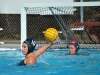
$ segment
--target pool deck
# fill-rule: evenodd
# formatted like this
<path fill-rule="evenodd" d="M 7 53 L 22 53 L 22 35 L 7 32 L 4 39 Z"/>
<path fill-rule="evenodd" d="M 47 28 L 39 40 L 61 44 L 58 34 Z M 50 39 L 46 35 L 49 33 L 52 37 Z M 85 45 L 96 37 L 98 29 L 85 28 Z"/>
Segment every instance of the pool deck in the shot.
<path fill-rule="evenodd" d="M 0 44 L 0 50 L 14 50 L 22 48 L 21 47 L 21 46 L 20 42 L 16 42 L 18 43 L 8 43 Z M 94 49 L 100 49 L 100 44 L 80 44 L 80 48 L 84 48 L 83 49 L 85 48 Z M 53 49 L 54 48 L 63 48 L 61 47 L 66 48 L 66 44 L 62 44 L 58 45 L 60 44 L 56 44 L 50 47 Z M 38 47 L 36 48 L 39 48 L 44 45 L 46 44 L 38 44 Z"/>
<path fill-rule="evenodd" d="M 0 44 L 0 48 L 18 48 L 22 45 L 19 44 Z"/>
<path fill-rule="evenodd" d="M 13 42 L 9 43 L 11 42 L 3 42 L 5 43 L 0 43 L 0 50 L 15 50 L 21 47 L 21 46 L 20 42 L 15 42 L 17 43 Z"/>

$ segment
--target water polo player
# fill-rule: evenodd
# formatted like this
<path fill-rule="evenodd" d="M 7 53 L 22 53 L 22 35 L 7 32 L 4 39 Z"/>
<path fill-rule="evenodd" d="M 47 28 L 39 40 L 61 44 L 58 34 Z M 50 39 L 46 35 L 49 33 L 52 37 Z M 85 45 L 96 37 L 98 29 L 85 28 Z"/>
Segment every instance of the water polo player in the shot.
<path fill-rule="evenodd" d="M 69 53 L 72 54 L 76 54 L 78 52 L 79 46 L 78 42 L 76 40 L 72 40 L 69 44 Z"/>
<path fill-rule="evenodd" d="M 51 42 L 50 42 L 36 51 L 37 52 L 33 52 L 35 48 L 36 44 L 36 42 L 32 39 L 27 39 L 23 42 L 22 47 L 22 52 L 25 56 L 25 59 L 19 62 L 17 65 L 21 66 L 25 65 L 29 65 L 37 63 L 36 62 L 37 57 L 47 50 L 52 44 L 56 42 L 55 40 Z"/>

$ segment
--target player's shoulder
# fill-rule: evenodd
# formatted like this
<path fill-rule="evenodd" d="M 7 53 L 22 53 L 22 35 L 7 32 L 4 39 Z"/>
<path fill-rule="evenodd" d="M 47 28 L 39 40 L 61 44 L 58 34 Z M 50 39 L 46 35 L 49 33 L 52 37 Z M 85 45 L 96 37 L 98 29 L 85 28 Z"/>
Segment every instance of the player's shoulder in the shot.
<path fill-rule="evenodd" d="M 36 62 L 36 58 L 33 56 L 31 56 L 25 59 L 26 60 L 26 64 L 35 64 Z"/>

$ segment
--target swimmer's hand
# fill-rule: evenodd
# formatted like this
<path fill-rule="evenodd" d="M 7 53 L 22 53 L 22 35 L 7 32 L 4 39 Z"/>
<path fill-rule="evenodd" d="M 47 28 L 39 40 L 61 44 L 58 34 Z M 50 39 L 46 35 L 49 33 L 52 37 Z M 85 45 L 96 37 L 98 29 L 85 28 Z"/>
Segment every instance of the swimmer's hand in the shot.
<path fill-rule="evenodd" d="M 51 41 L 51 44 L 55 44 L 59 38 L 58 36 L 55 40 Z"/>

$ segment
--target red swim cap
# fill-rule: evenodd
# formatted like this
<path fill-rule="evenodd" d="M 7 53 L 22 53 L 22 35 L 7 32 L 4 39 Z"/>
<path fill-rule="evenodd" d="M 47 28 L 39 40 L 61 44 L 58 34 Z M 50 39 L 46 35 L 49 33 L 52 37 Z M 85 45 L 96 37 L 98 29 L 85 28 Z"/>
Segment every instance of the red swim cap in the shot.
<path fill-rule="evenodd" d="M 73 40 L 68 44 L 71 45 L 75 45 L 73 46 L 77 47 L 77 50 L 79 48 L 79 44 L 78 44 L 77 40 Z"/>

